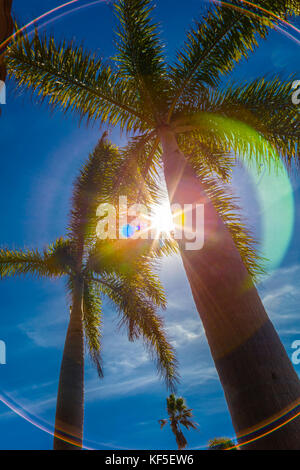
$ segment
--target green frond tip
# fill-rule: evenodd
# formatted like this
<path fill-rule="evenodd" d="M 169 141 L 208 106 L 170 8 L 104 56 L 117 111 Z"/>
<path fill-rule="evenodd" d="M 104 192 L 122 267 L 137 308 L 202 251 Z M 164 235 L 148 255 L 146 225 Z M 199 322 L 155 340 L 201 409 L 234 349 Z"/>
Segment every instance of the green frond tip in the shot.
<path fill-rule="evenodd" d="M 81 239 L 90 242 L 95 239 L 98 220 L 97 213 L 98 206 L 102 203 L 111 202 L 111 194 L 113 189 L 117 171 L 122 163 L 122 157 L 118 149 L 109 142 L 106 138 L 106 134 L 104 134 L 89 157 L 87 161 L 83 166 L 78 177 L 75 181 L 72 198 L 72 208 L 69 226 L 71 236 L 77 240 Z"/>
<path fill-rule="evenodd" d="M 155 116 L 159 110 L 165 90 L 166 65 L 164 59 L 162 46 L 157 31 L 157 24 L 154 24 L 151 19 L 151 14 L 154 8 L 151 0 L 119 0 L 115 2 L 115 9 L 119 22 L 119 26 L 117 32 L 116 45 L 118 52 L 115 58 L 120 70 L 121 76 L 134 82 L 138 93 L 145 107 L 145 111 L 150 115 Z"/>
<path fill-rule="evenodd" d="M 120 327 L 124 326 L 127 328 L 129 340 L 133 341 L 140 338 L 156 364 L 159 375 L 164 378 L 168 388 L 175 389 L 176 385 L 178 381 L 177 362 L 174 349 L 167 340 L 162 318 L 158 316 L 156 310 L 157 299 L 148 294 L 148 289 L 152 290 L 152 286 L 145 287 L 142 283 L 140 287 L 140 279 L 135 276 L 128 276 L 112 274 L 103 274 L 97 281 L 101 286 L 101 290 L 104 295 L 112 301 L 117 308 L 120 318 Z M 153 296 L 160 295 L 160 289 Z"/>
<path fill-rule="evenodd" d="M 235 119 L 245 124 L 251 128 L 269 144 L 274 150 L 275 160 L 280 158 L 289 166 L 295 163 L 298 168 L 300 163 L 299 155 L 300 135 L 299 116 L 300 118 L 299 109 L 292 102 L 292 84 L 297 76 L 292 76 L 288 79 L 283 81 L 279 77 L 275 77 L 268 79 L 264 78 L 260 78 L 245 84 L 230 85 L 217 91 L 212 91 L 209 95 L 210 108 L 212 112 L 230 119 Z M 243 159 L 249 159 L 246 152 Z M 263 162 L 260 157 L 258 164 Z"/>
<path fill-rule="evenodd" d="M 62 262 L 62 258 L 69 259 L 67 244 L 62 239 L 58 239 L 54 244 L 50 245 L 41 252 L 37 250 L 23 249 L 25 250 L 13 250 L 2 248 L 0 251 L 0 275 L 1 279 L 18 276 L 23 276 L 30 275 L 36 277 L 49 277 L 51 278 L 60 277 L 68 273 L 69 268 L 65 262 Z M 70 265 L 73 263 L 70 260 Z"/>
<path fill-rule="evenodd" d="M 102 305 L 99 287 L 97 284 L 85 282 L 84 284 L 83 297 L 83 315 L 84 329 L 86 342 L 92 362 L 95 366 L 99 376 L 101 379 L 103 376 L 102 362 L 101 353 L 101 339 L 102 317 Z"/>
<path fill-rule="evenodd" d="M 46 100 L 53 109 L 59 108 L 66 112 L 76 112 L 80 117 L 90 120 L 98 120 L 114 125 L 119 125 L 123 129 L 135 131 L 142 128 L 145 122 L 144 116 L 137 102 L 134 88 L 124 80 L 119 80 L 118 74 L 108 65 L 104 64 L 102 60 L 88 53 L 80 46 L 75 46 L 72 42 L 68 43 L 64 41 L 59 44 L 55 43 L 54 37 L 40 37 L 37 32 L 32 42 L 24 32 L 19 32 L 7 51 L 7 66 L 8 72 L 16 80 L 18 87 L 25 87 L 36 93 L 41 103 Z"/>
<path fill-rule="evenodd" d="M 241 215 L 241 210 L 238 204 L 238 198 L 232 195 L 232 191 L 229 186 L 224 183 L 220 178 L 214 177 L 208 169 L 200 165 L 199 161 L 189 160 L 196 171 L 206 193 L 209 198 L 228 229 L 239 252 L 246 268 L 253 281 L 257 283 L 266 272 L 264 266 L 266 261 L 259 253 L 258 244 L 250 230 L 247 227 Z"/>
<path fill-rule="evenodd" d="M 264 8 L 264 13 L 253 5 L 244 7 L 239 0 L 231 0 L 230 7 L 226 5 L 210 7 L 203 17 L 189 32 L 184 47 L 177 53 L 177 61 L 171 69 L 170 76 L 173 83 L 174 95 L 169 114 L 169 119 L 179 102 L 184 101 L 186 97 L 197 96 L 204 86 L 216 86 L 220 83 L 222 76 L 229 73 L 242 58 L 246 58 L 258 46 L 258 39 L 266 37 L 270 28 L 278 24 L 278 16 L 285 18 L 287 12 L 299 14 L 299 8 L 295 3 L 284 0 L 269 0 L 257 1 L 256 4 Z"/>

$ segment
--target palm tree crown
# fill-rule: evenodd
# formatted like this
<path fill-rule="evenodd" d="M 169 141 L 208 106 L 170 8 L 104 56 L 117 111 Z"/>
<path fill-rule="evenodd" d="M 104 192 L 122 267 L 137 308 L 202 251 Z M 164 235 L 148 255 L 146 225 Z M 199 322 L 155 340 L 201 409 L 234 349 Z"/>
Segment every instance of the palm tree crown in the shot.
<path fill-rule="evenodd" d="M 198 425 L 193 421 L 193 415 L 192 410 L 187 408 L 185 401 L 182 397 L 176 398 L 175 394 L 171 394 L 167 399 L 167 410 L 169 418 L 160 420 L 161 429 L 169 422 L 173 433 L 176 439 L 177 444 L 179 450 L 185 449 L 187 445 L 187 441 L 180 427 L 183 426 L 188 430 L 193 429 L 197 429 Z"/>
<path fill-rule="evenodd" d="M 271 80 L 259 79 L 247 84 L 221 86 L 222 77 L 232 71 L 237 63 L 256 47 L 258 38 L 266 38 L 269 28 L 278 22 L 276 16 L 299 13 L 299 3 L 287 0 L 273 0 L 257 1 L 253 13 L 217 6 L 211 7 L 189 32 L 184 47 L 177 54 L 177 61 L 172 65 L 167 64 L 155 22 L 150 19 L 153 8 L 151 0 L 116 0 L 114 6 L 118 21 L 116 33 L 116 54 L 111 66 L 71 43 L 56 44 L 53 37 L 47 38 L 36 35 L 32 42 L 25 34 L 20 34 L 8 50 L 7 63 L 9 73 L 14 76 L 19 86 L 25 86 L 37 92 L 41 100 L 47 100 L 52 107 L 75 112 L 89 120 L 99 120 L 136 134 L 125 151 L 124 168 L 120 168 L 118 184 L 129 175 L 128 168 L 140 171 L 147 183 L 152 182 L 161 157 L 161 132 L 167 128 L 176 134 L 179 146 L 207 189 L 208 194 L 230 231 L 249 272 L 255 279 L 261 272 L 253 238 L 240 219 L 236 202 L 225 183 L 229 182 L 236 157 L 255 160 L 259 165 L 268 158 L 276 159 L 280 156 L 288 166 L 298 159 L 300 132 L 297 124 L 298 110 L 292 104 L 290 96 L 290 80 L 282 82 L 276 77 Z M 260 5 L 270 12 L 259 18 Z M 238 1 L 233 1 L 233 6 L 240 6 Z"/>
<path fill-rule="evenodd" d="M 82 170 L 74 186 L 71 216 L 67 238 L 59 238 L 41 252 L 37 250 L 10 250 L 3 247 L 0 251 L 0 274 L 2 279 L 14 276 L 29 275 L 40 277 L 57 278 L 66 277 L 68 290 L 72 297 L 75 283 L 79 281 L 81 288 L 82 307 L 86 341 L 91 356 L 101 377 L 102 373 L 100 354 L 101 350 L 102 301 L 106 295 L 114 304 L 121 317 L 121 323 L 127 325 L 130 341 L 141 336 L 157 358 L 157 366 L 171 388 L 176 380 L 176 362 L 173 350 L 165 337 L 162 320 L 157 314 L 157 308 L 166 308 L 166 301 L 163 289 L 158 277 L 154 270 L 157 259 L 165 251 L 158 249 L 153 253 L 149 245 L 143 244 L 142 251 L 137 249 L 137 245 L 133 240 L 105 241 L 95 239 L 97 222 L 96 213 L 98 205 L 107 196 L 112 179 L 114 164 L 120 164 L 121 158 L 116 148 L 102 138 Z"/>

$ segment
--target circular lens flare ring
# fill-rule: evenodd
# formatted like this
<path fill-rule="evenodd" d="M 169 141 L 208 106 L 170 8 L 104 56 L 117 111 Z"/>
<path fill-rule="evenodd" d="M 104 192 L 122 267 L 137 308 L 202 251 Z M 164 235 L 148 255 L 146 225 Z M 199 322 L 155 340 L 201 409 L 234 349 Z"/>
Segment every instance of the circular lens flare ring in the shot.
<path fill-rule="evenodd" d="M 71 6 L 85 0 L 71 0 L 50 10 L 46 12 L 32 20 L 10 36 L 6 40 L 0 44 L 0 51 L 7 46 L 12 39 L 16 38 L 19 34 L 33 26 L 35 30 L 35 27 L 39 28 L 46 25 L 74 12 L 90 6 L 94 4 L 104 3 L 108 0 L 95 0 L 93 1 L 75 8 L 70 9 L 64 13 L 56 16 L 51 20 L 50 20 L 45 23 L 38 25 L 36 24 L 45 18 L 63 9 Z"/>
<path fill-rule="evenodd" d="M 247 439 L 247 440 L 237 445 L 225 450 L 232 450 L 244 446 L 261 439 L 269 435 L 282 428 L 296 419 L 300 416 L 300 399 L 279 413 L 265 421 L 260 425 L 258 425 L 252 428 L 251 431 L 244 434 L 240 434 L 238 438 L 241 439 Z M 267 428 L 275 424 L 279 421 L 284 419 L 288 415 L 294 412 L 296 410 L 296 414 L 287 418 L 287 419 L 268 431 L 262 432 Z M 262 431 L 259 435 L 252 438 L 249 437 L 257 432 Z"/>

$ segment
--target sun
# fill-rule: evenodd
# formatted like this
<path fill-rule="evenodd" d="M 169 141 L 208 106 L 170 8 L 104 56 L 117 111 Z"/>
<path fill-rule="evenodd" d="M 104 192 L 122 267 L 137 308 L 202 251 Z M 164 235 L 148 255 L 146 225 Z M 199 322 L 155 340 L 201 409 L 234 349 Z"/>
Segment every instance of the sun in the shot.
<path fill-rule="evenodd" d="M 165 233 L 163 234 L 170 235 L 174 231 L 175 227 L 171 210 L 170 205 L 168 201 L 167 201 L 158 206 L 154 207 L 153 212 L 151 219 L 151 224 L 158 234 Z"/>

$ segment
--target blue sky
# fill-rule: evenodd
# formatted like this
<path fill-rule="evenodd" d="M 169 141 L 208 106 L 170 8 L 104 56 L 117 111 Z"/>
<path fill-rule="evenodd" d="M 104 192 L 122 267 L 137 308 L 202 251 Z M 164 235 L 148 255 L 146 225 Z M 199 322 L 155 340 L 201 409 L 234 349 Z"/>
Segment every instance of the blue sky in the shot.
<path fill-rule="evenodd" d="M 42 247 L 65 233 L 70 202 L 72 183 L 81 165 L 95 145 L 101 133 L 97 124 L 93 127 L 79 126 L 77 117 L 65 117 L 60 112 L 50 113 L 46 106 L 37 105 L 27 92 L 15 91 L 13 82 L 7 82 L 7 105 L 2 109 L 0 133 L 1 139 L 1 177 L 0 194 L 1 216 L 1 244 L 13 247 Z M 37 281 L 30 278 L 0 282 L 1 305 L 0 338 L 7 344 L 7 364 L 0 367 L 0 393 L 38 425 L 53 428 L 59 369 L 67 325 L 69 305 L 65 297 L 63 282 Z M 105 377 L 101 382 L 87 359 L 86 370 L 86 402 L 85 431 L 86 445 L 98 449 L 174 449 L 174 438 L 168 429 L 160 431 L 157 420 L 165 417 L 165 400 L 167 393 L 163 384 L 157 379 L 154 367 L 140 343 L 130 344 L 124 333 L 117 330 L 117 318 L 111 307 L 105 306 L 105 314 L 103 347 L 104 353 Z M 165 261 L 161 268 L 161 275 L 167 291 L 169 306 L 165 316 L 167 330 L 178 351 L 182 381 L 179 390 L 193 409 L 201 429 L 188 435 L 190 448 L 202 448 L 212 436 L 233 435 L 230 418 L 201 324 L 179 259 L 175 257 Z M 277 257 L 280 261 L 259 287 L 260 295 L 291 358 L 291 342 L 300 339 L 299 307 L 300 303 L 300 253 L 299 249 L 300 219 L 299 177 L 295 174 L 291 179 L 295 215 L 288 247 Z M 114 53 L 112 43 L 113 15 L 110 7 L 105 4 L 98 4 L 73 13 L 46 26 L 47 32 L 54 32 L 57 37 L 73 38 L 106 59 Z M 275 30 L 249 60 L 238 66 L 233 75 L 235 81 L 246 81 L 263 75 L 300 73 L 298 45 Z M 198 16 L 205 2 L 198 0 L 177 1 L 171 0 L 157 0 L 156 16 L 161 22 L 162 37 L 168 42 L 166 53 L 172 58 L 177 47 L 181 45 L 186 31 L 193 18 Z M 0 449 L 51 449 L 52 437 L 16 414 L 0 401 Z M 243 208 L 256 235 L 263 237 L 263 223 L 266 216 L 260 205 L 259 191 L 246 170 L 239 168 L 234 177 L 235 188 L 242 198 Z M 62 0 L 14 0 L 14 11 L 19 22 L 25 23 L 62 3 Z M 284 230 L 283 221 L 285 206 L 284 202 L 278 211 L 273 210 L 273 233 L 268 232 L 269 246 L 278 242 L 276 236 Z M 112 131 L 111 136 L 115 143 L 124 142 L 117 131 Z M 295 368 L 300 374 L 300 365 Z M 278 202 L 274 194 L 274 204 Z M 272 188 L 270 194 L 277 192 Z"/>

